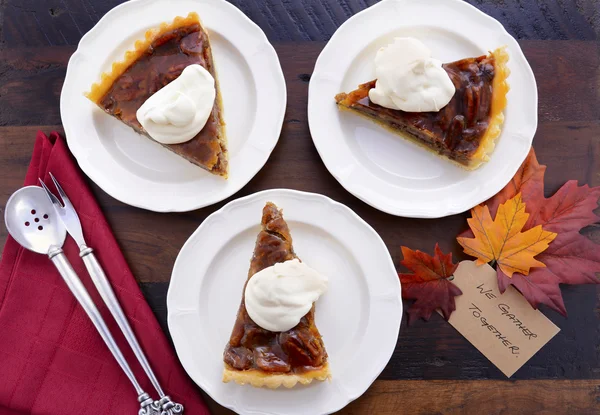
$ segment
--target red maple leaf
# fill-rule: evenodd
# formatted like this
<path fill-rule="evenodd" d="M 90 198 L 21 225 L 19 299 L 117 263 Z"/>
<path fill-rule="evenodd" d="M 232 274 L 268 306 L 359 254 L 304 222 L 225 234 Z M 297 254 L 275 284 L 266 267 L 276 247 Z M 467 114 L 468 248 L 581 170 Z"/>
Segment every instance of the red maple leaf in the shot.
<path fill-rule="evenodd" d="M 527 276 L 515 272 L 510 279 L 497 267 L 498 282 L 500 291 L 504 292 L 507 286 L 512 284 L 521 292 L 535 309 L 540 303 L 544 304 L 566 316 L 566 311 L 560 289 L 559 284 L 587 284 L 600 282 L 595 274 L 600 271 L 600 247 L 578 233 L 566 233 L 558 236 L 549 246 L 547 250 L 535 258 L 545 263 L 546 268 L 532 268 Z"/>
<path fill-rule="evenodd" d="M 421 251 L 414 251 L 406 247 L 401 247 L 404 259 L 400 262 L 414 273 L 398 273 L 402 286 L 402 298 L 407 299 L 412 299 L 416 300 L 408 310 L 409 318 L 409 324 L 420 317 L 427 321 L 436 309 L 440 309 L 446 321 L 452 312 L 456 309 L 454 297 L 463 294 L 461 290 L 448 279 L 453 276 L 458 264 L 452 263 L 452 253 L 445 255 L 436 243 L 433 257 Z"/>
<path fill-rule="evenodd" d="M 599 218 L 593 211 L 597 208 L 600 195 L 600 187 L 591 188 L 586 185 L 578 187 L 576 180 L 567 181 L 551 198 L 545 198 L 543 180 L 546 166 L 539 165 L 532 148 L 527 158 L 511 181 L 502 191 L 486 202 L 490 210 L 495 212 L 499 206 L 520 192 L 527 211 L 530 215 L 524 231 L 541 224 L 545 230 L 559 234 L 555 240 L 551 242 L 547 250 L 538 255 L 536 259 L 544 263 L 546 268 L 532 268 L 527 276 L 517 273 L 510 278 L 497 268 L 499 289 L 503 293 L 508 285 L 513 285 L 521 292 L 535 309 L 542 303 L 566 316 L 566 311 L 560 289 L 559 284 L 577 284 L 600 283 L 597 275 L 600 271 L 600 247 L 579 233 L 582 228 L 595 223 Z M 460 236 L 472 236 L 470 230 Z"/>
<path fill-rule="evenodd" d="M 533 200 L 523 198 L 526 205 L 532 211 L 526 227 L 530 228 L 541 224 L 545 229 L 556 233 L 563 234 L 571 232 L 578 233 L 584 227 L 594 224 L 600 218 L 593 212 L 598 206 L 598 199 L 600 196 L 600 187 L 591 188 L 587 185 L 577 187 L 577 181 L 572 180 L 565 183 L 554 195 L 549 198 L 541 197 L 532 204 Z"/>
<path fill-rule="evenodd" d="M 492 217 L 495 217 L 499 206 L 515 196 L 521 192 L 522 199 L 527 205 L 527 211 L 529 214 L 534 206 L 533 201 L 543 198 L 543 188 L 544 174 L 546 169 L 546 165 L 539 165 L 533 147 L 532 147 L 527 157 L 511 180 L 502 190 L 489 200 L 485 202 L 489 209 Z M 529 227 L 524 228 L 529 230 Z"/>

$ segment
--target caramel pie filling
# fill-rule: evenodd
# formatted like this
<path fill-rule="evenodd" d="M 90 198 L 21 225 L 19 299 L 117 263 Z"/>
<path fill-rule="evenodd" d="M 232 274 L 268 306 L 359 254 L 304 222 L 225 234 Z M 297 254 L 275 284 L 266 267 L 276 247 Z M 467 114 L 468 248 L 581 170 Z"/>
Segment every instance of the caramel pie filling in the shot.
<path fill-rule="evenodd" d="M 185 68 L 192 64 L 199 64 L 205 68 L 216 78 L 207 37 L 199 23 L 173 29 L 163 34 L 155 39 L 145 53 L 129 66 L 121 76 L 115 80 L 111 87 L 100 99 L 98 103 L 107 113 L 119 119 L 140 133 L 148 135 L 136 118 L 136 112 L 149 97 L 178 77 Z M 218 97 L 213 106 L 212 112 L 204 128 L 192 139 L 184 143 L 163 145 L 193 163 L 201 165 L 209 170 L 226 172 L 226 159 L 219 138 L 222 125 Z"/>
<path fill-rule="evenodd" d="M 250 318 L 245 308 L 243 296 L 232 334 L 224 352 L 224 362 L 232 368 L 241 371 L 255 369 L 269 373 L 302 373 L 319 369 L 327 363 L 327 355 L 323 342 L 314 322 L 314 306 L 293 329 L 283 332 L 272 332 L 261 328 Z M 249 273 L 249 277 L 273 264 L 296 258 L 288 228 L 276 206 L 268 203 L 263 212 L 263 229 L 258 235 Z"/>
<path fill-rule="evenodd" d="M 341 93 L 336 96 L 336 101 L 341 105 L 370 116 L 386 126 L 410 134 L 435 151 L 461 164 L 468 165 L 469 161 L 476 152 L 490 125 L 493 91 L 493 81 L 495 74 L 494 55 L 465 59 L 443 65 L 457 91 L 448 104 L 438 112 L 407 112 L 385 108 L 374 103 L 368 97 L 369 90 L 375 87 L 376 80 L 360 85 L 358 89 L 347 94 Z"/>

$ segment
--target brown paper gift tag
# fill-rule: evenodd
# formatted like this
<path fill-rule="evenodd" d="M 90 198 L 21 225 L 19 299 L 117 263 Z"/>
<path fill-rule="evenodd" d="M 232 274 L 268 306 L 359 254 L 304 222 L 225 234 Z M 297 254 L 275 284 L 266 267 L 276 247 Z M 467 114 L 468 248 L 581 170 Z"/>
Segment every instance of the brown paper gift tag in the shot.
<path fill-rule="evenodd" d="M 525 298 L 510 285 L 502 295 L 499 291 L 496 271 L 487 264 L 478 267 L 474 261 L 462 261 L 454 274 L 453 283 L 459 287 L 463 294 L 455 297 L 456 309 L 451 315 L 449 321 L 456 329 L 480 351 L 509 378 L 560 330 L 540 312 L 532 308 Z"/>

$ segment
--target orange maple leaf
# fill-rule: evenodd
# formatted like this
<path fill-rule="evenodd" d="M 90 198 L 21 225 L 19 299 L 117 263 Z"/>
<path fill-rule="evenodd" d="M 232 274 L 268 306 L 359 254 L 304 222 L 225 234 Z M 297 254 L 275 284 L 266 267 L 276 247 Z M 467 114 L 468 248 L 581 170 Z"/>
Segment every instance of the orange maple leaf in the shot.
<path fill-rule="evenodd" d="M 587 184 L 579 187 L 576 180 L 567 181 L 551 198 L 544 197 L 544 173 L 547 166 L 539 164 L 533 147 L 529 154 L 511 181 L 497 194 L 485 203 L 489 208 L 491 215 L 495 216 L 499 205 L 520 193 L 530 215 L 523 229 L 527 230 L 535 226 L 542 225 L 545 230 L 558 233 L 556 239 L 550 243 L 549 248 L 535 258 L 547 266 L 532 268 L 528 275 L 514 273 L 510 278 L 499 268 L 497 269 L 498 285 L 502 294 L 510 284 L 516 287 L 536 310 L 540 304 L 544 304 L 566 316 L 566 310 L 559 284 L 600 284 L 600 247 L 579 232 L 582 228 L 598 223 L 598 216 L 593 212 L 597 208 L 600 195 L 600 186 L 590 188 Z M 470 229 L 462 233 L 459 237 L 473 238 L 473 233 Z"/>
<path fill-rule="evenodd" d="M 495 219 L 492 219 L 488 206 L 478 206 L 472 209 L 472 217 L 467 220 L 470 227 L 474 234 L 474 238 L 458 237 L 458 241 L 463 247 L 466 254 L 476 257 L 479 265 L 495 261 L 504 274 L 511 278 L 514 272 L 529 275 L 529 269 L 533 267 L 546 267 L 543 263 L 533 257 L 547 249 L 550 242 L 556 238 L 557 234 L 552 232 L 546 231 L 540 225 L 521 233 L 530 215 L 525 212 L 525 204 L 522 200 L 521 192 L 498 207 Z"/>

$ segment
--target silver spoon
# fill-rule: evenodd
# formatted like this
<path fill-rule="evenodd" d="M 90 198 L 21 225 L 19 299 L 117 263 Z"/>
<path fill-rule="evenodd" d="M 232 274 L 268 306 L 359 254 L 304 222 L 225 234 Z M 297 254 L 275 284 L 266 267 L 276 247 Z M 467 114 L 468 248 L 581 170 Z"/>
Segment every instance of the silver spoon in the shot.
<path fill-rule="evenodd" d="M 67 285 L 87 314 L 118 363 L 135 388 L 140 404 L 138 415 L 147 415 L 160 414 L 160 409 L 156 407 L 147 393 L 141 388 L 94 303 L 64 254 L 62 249 L 66 236 L 66 230 L 60 219 L 56 217 L 54 209 L 45 192 L 41 187 L 29 186 L 20 189 L 11 195 L 5 207 L 5 223 L 9 233 L 21 246 L 34 252 L 47 255 L 55 265 Z"/>
<path fill-rule="evenodd" d="M 170 397 L 165 394 L 152 370 L 150 365 L 124 313 L 108 279 L 96 257 L 92 248 L 87 245 L 83 235 L 81 223 L 76 210 L 69 198 L 55 177 L 49 172 L 51 178 L 62 200 L 62 203 L 50 190 L 40 177 L 39 181 L 41 185 L 53 206 L 56 215 L 64 226 L 67 232 L 75 241 L 79 247 L 81 257 L 92 280 L 98 291 L 121 330 L 145 372 L 159 395 L 159 400 L 154 402 L 155 406 L 161 407 L 161 415 L 182 415 L 184 411 L 183 405 L 172 402 Z"/>

